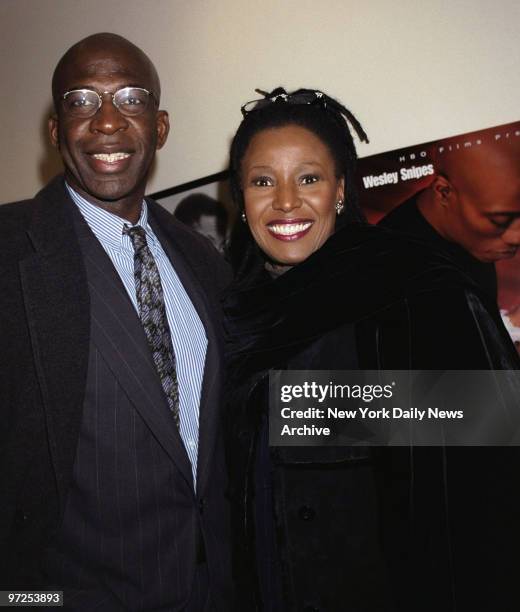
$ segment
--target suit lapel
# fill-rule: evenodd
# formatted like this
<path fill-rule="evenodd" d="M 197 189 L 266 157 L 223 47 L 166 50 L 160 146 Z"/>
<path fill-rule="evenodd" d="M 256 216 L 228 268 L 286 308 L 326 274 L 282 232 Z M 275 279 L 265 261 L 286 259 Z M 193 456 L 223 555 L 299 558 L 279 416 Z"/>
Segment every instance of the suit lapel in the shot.
<path fill-rule="evenodd" d="M 41 389 L 49 442 L 49 448 L 56 476 L 58 492 L 62 504 L 71 477 L 81 419 L 83 398 L 88 364 L 89 326 L 89 297 L 87 289 L 85 270 L 72 223 L 70 211 L 73 205 L 66 194 L 61 180 L 55 180 L 36 197 L 34 214 L 28 229 L 28 237 L 35 251 L 20 262 L 20 275 L 35 360 L 35 365 Z"/>
<path fill-rule="evenodd" d="M 213 317 L 203 288 L 198 280 L 196 272 L 190 264 L 190 253 L 180 247 L 180 232 L 176 227 L 171 215 L 159 207 L 156 203 L 148 201 L 151 212 L 149 222 L 162 245 L 192 302 L 204 326 L 208 342 L 202 386 L 199 413 L 199 437 L 197 471 L 197 489 L 199 493 L 203 491 L 209 474 L 209 464 L 213 455 L 219 416 L 219 409 L 221 370 L 220 356 L 221 352 L 220 342 L 214 326 Z M 200 254 L 194 253 L 194 260 L 200 260 Z"/>
<path fill-rule="evenodd" d="M 22 289 L 35 361 L 35 366 L 41 390 L 51 458 L 55 472 L 59 499 L 62 508 L 71 479 L 81 421 L 88 365 L 89 346 L 91 330 L 95 332 L 109 363 L 118 370 L 116 374 L 146 423 L 188 481 L 192 483 L 191 467 L 181 439 L 172 421 L 155 372 L 154 384 L 144 386 L 140 385 L 143 363 L 148 372 L 153 366 L 150 354 L 136 347 L 137 341 L 132 342 L 131 334 L 121 333 L 121 322 L 103 299 L 105 289 L 118 292 L 125 315 L 122 320 L 143 340 L 144 336 L 136 314 L 108 257 L 91 233 L 93 241 L 106 259 L 97 268 L 97 290 L 91 292 L 100 312 L 104 312 L 112 323 L 100 326 L 100 321 L 91 321 L 91 308 L 86 269 L 77 235 L 75 216 L 82 218 L 65 190 L 63 178 L 59 176 L 36 196 L 33 215 L 28 226 L 27 235 L 33 250 L 19 265 Z"/>
<path fill-rule="evenodd" d="M 168 407 L 141 323 L 121 281 L 108 256 L 78 212 L 75 216 L 75 224 L 81 248 L 84 255 L 91 301 L 92 325 L 92 339 L 108 365 L 144 421 L 163 448 L 169 455 L 188 482 L 193 486 L 191 466 L 181 438 Z"/>

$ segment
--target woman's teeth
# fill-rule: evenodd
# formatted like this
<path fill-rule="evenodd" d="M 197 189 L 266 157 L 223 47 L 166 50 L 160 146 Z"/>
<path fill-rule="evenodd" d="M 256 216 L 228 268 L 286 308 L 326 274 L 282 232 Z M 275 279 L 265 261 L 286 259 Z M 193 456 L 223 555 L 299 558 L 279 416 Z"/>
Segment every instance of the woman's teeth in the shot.
<path fill-rule="evenodd" d="M 292 235 L 297 234 L 306 230 L 312 225 L 311 221 L 307 222 L 290 224 L 269 225 L 268 230 L 273 233 L 288 236 Z"/>
<path fill-rule="evenodd" d="M 112 153 L 108 154 L 102 153 L 94 154 L 91 156 L 98 160 L 105 162 L 112 163 L 130 157 L 130 153 L 121 152 Z"/>

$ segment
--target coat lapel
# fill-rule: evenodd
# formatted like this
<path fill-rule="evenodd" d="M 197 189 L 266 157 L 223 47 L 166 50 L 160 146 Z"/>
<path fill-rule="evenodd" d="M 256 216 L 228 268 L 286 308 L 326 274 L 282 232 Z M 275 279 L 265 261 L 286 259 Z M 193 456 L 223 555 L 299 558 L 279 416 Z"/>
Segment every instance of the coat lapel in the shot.
<path fill-rule="evenodd" d="M 197 489 L 199 493 L 203 491 L 210 471 L 209 464 L 213 455 L 220 414 L 221 370 L 221 362 L 222 346 L 214 325 L 214 316 L 208 303 L 205 292 L 198 279 L 197 271 L 190 263 L 189 244 L 183 240 L 183 232 L 177 228 L 171 214 L 165 211 L 153 201 L 148 201 L 151 213 L 149 222 L 162 245 L 192 302 L 204 326 L 208 342 L 202 386 L 199 414 L 199 438 L 197 472 Z M 193 261 L 200 261 L 200 254 L 193 252 Z"/>
<path fill-rule="evenodd" d="M 89 325 L 89 300 L 85 270 L 70 215 L 72 203 L 65 192 L 62 180 L 54 181 L 35 198 L 35 209 L 27 234 L 34 250 L 32 254 L 20 261 L 20 275 L 35 360 L 35 365 L 42 393 L 51 457 L 55 471 L 60 502 L 64 503 L 64 496 L 70 481 L 81 420 L 83 397 L 88 365 Z"/>
<path fill-rule="evenodd" d="M 75 225 L 82 251 L 84 255 L 91 301 L 92 325 L 92 339 L 105 359 L 112 372 L 157 440 L 175 463 L 187 481 L 193 486 L 193 481 L 190 463 L 181 438 L 168 407 L 140 320 L 110 259 L 78 212 L 75 216 Z"/>

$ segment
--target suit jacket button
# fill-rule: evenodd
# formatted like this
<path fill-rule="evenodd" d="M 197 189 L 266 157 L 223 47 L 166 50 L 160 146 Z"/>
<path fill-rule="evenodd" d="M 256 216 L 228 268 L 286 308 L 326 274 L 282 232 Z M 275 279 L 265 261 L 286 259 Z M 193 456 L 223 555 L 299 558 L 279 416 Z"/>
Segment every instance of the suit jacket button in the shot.
<path fill-rule="evenodd" d="M 312 605 L 308 605 L 304 608 L 304 612 L 320 612 L 320 609 Z"/>
<path fill-rule="evenodd" d="M 204 509 L 205 503 L 204 499 L 202 498 L 200 499 L 199 500 L 199 510 L 200 514 L 202 514 Z"/>
<path fill-rule="evenodd" d="M 21 528 L 30 518 L 30 514 L 21 510 L 15 514 L 14 520 L 14 524 L 15 528 Z"/>
<path fill-rule="evenodd" d="M 299 518 L 303 521 L 311 521 L 315 519 L 316 514 L 313 508 L 305 505 L 299 509 L 298 514 Z"/>

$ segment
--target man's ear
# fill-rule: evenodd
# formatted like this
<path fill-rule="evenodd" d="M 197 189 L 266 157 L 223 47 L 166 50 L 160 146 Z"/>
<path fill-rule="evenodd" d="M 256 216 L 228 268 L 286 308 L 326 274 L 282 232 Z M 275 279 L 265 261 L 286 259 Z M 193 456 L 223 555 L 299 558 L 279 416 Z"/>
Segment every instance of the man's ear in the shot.
<path fill-rule="evenodd" d="M 53 146 L 59 151 L 59 139 L 58 118 L 55 114 L 48 118 L 48 129 L 50 141 Z"/>
<path fill-rule="evenodd" d="M 167 111 L 161 110 L 157 111 L 156 120 L 157 144 L 157 149 L 161 149 L 166 142 L 168 135 L 170 127 L 169 118 Z"/>
<path fill-rule="evenodd" d="M 435 201 L 443 206 L 449 205 L 452 200 L 456 197 L 456 192 L 454 188 L 448 179 L 444 176 L 439 174 L 435 178 L 430 188 L 433 190 Z"/>

